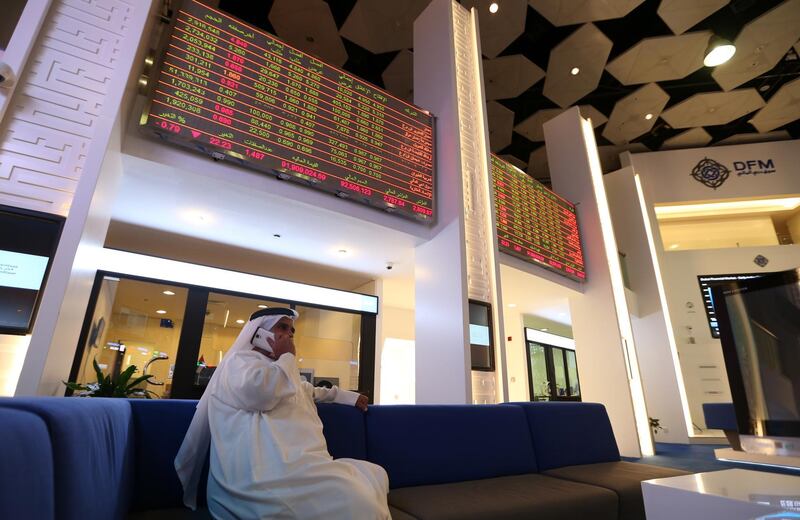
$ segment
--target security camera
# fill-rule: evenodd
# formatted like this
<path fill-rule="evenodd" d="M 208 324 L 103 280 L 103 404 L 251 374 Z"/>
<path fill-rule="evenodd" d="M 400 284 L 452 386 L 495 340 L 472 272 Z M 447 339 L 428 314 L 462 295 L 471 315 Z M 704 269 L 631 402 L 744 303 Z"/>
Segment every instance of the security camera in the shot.
<path fill-rule="evenodd" d="M 7 88 L 11 88 L 16 82 L 16 76 L 12 68 L 8 64 L 4 62 L 0 62 L 0 87 Z"/>
<path fill-rule="evenodd" d="M 387 262 L 386 267 L 387 270 L 392 270 L 394 265 L 393 262 Z"/>

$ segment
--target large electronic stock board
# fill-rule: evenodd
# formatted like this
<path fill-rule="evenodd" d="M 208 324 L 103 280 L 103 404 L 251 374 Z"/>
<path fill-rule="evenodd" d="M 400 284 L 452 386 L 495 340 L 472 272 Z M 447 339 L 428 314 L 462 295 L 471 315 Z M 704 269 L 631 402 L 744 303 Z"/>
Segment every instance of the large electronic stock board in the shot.
<path fill-rule="evenodd" d="M 559 196 L 531 177 L 493 154 L 491 158 L 496 211 L 496 223 L 498 243 L 500 251 L 513 255 L 579 281 L 584 281 L 586 277 L 575 206 Z"/>
<path fill-rule="evenodd" d="M 142 120 L 142 127 L 167 140 L 252 168 L 424 222 L 434 221 L 434 156 L 433 118 L 429 113 L 345 72 L 300 51 L 262 31 L 196 0 L 186 0 L 177 14 L 155 83 L 151 102 Z"/>

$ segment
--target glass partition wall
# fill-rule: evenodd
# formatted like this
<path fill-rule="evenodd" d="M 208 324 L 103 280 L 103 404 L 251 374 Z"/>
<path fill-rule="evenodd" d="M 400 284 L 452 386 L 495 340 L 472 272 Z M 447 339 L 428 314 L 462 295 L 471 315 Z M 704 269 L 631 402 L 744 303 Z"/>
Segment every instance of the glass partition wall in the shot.
<path fill-rule="evenodd" d="M 90 383 L 97 379 L 91 363 L 96 359 L 104 373 L 114 376 L 134 364 L 137 368 L 135 377 L 146 373 L 155 375 L 144 387 L 162 398 L 199 398 L 213 373 L 253 312 L 265 307 L 292 307 L 301 314 L 296 323 L 295 341 L 301 376 L 317 386 L 336 386 L 361 392 L 372 398 L 374 380 L 375 314 L 273 299 L 265 296 L 247 295 L 109 273 L 98 273 L 70 376 L 71 381 Z"/>

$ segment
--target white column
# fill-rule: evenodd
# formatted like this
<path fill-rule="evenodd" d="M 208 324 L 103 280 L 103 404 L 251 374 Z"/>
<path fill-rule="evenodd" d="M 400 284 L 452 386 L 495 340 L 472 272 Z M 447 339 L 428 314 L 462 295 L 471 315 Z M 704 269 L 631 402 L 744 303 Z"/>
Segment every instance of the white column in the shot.
<path fill-rule="evenodd" d="M 626 457 L 653 454 L 647 414 L 618 254 L 591 122 L 582 118 L 576 106 L 544 124 L 544 131 L 552 184 L 555 192 L 576 204 L 587 274 L 583 295 L 569 298 L 583 400 L 603 403 L 607 409 L 621 453 Z"/>
<path fill-rule="evenodd" d="M 63 393 L 62 381 L 68 378 L 96 269 L 92 251 L 103 244 L 110 218 L 113 193 L 121 168 L 119 156 L 120 108 L 124 93 L 133 89 L 132 72 L 138 75 L 140 45 L 152 4 L 152 0 L 54 0 L 34 46 L 28 66 L 21 78 L 5 117 L 7 122 L 0 137 L 0 186 L 4 203 L 67 216 L 63 231 L 43 294 L 16 391 L 18 395 Z"/>
<path fill-rule="evenodd" d="M 492 387 L 495 380 L 503 381 L 505 358 L 502 348 L 503 327 L 492 194 L 489 173 L 488 137 L 476 11 L 469 12 L 453 0 L 434 0 L 414 23 L 414 83 L 415 103 L 436 115 L 436 133 L 437 219 L 429 241 L 417 247 L 415 271 L 416 351 L 416 402 L 421 403 L 467 403 L 472 401 L 472 382 L 468 327 L 468 299 L 492 303 L 495 344 L 499 359 L 497 367 L 500 376 L 488 382 Z M 488 381 L 479 377 L 482 386 Z M 498 400 L 493 391 L 491 400 Z"/>
<path fill-rule="evenodd" d="M 636 294 L 636 306 L 629 309 L 649 415 L 659 419 L 659 424 L 665 429 L 656 435 L 657 442 L 688 443 L 689 435 L 693 432 L 688 403 L 672 328 L 667 326 L 664 313 L 667 301 L 660 298 L 664 291 L 659 291 L 660 275 L 654 268 L 657 262 L 641 187 L 631 166 L 606 174 L 604 178 L 615 233 L 620 251 L 624 253 L 631 290 Z"/>

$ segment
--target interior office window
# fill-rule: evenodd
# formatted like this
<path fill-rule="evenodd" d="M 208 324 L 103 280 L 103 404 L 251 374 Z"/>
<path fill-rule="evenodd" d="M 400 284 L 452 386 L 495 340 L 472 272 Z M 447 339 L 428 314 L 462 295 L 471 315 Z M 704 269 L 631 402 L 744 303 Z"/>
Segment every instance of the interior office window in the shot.
<path fill-rule="evenodd" d="M 266 307 L 288 307 L 288 304 L 261 299 L 210 292 L 208 298 L 205 315 L 194 383 L 197 387 L 205 387 L 216 369 L 239 335 L 242 329 L 254 312 Z"/>
<path fill-rule="evenodd" d="M 329 387 L 334 386 L 349 390 L 359 390 L 359 370 L 361 327 L 361 315 L 342 312 L 299 306 L 295 309 L 301 314 L 296 323 L 295 343 L 297 350 L 298 365 L 302 376 L 317 386 Z"/>
<path fill-rule="evenodd" d="M 531 401 L 545 401 L 550 399 L 550 382 L 547 373 L 547 365 L 545 352 L 545 348 L 537 344 L 533 343 L 529 345 L 529 364 L 531 375 Z"/>
<path fill-rule="evenodd" d="M 531 401 L 554 400 L 580 401 L 580 387 L 575 354 L 574 350 L 554 346 L 532 341 L 527 341 L 530 384 Z"/>
<path fill-rule="evenodd" d="M 138 368 L 135 377 L 146 373 L 154 376 L 144 387 L 165 399 L 170 395 L 175 362 L 188 292 L 186 288 L 163 284 L 105 276 L 102 280 L 96 295 L 96 300 L 75 381 L 86 384 L 97 380 L 91 361 L 96 360 L 105 374 L 115 376 L 133 364 Z"/>

